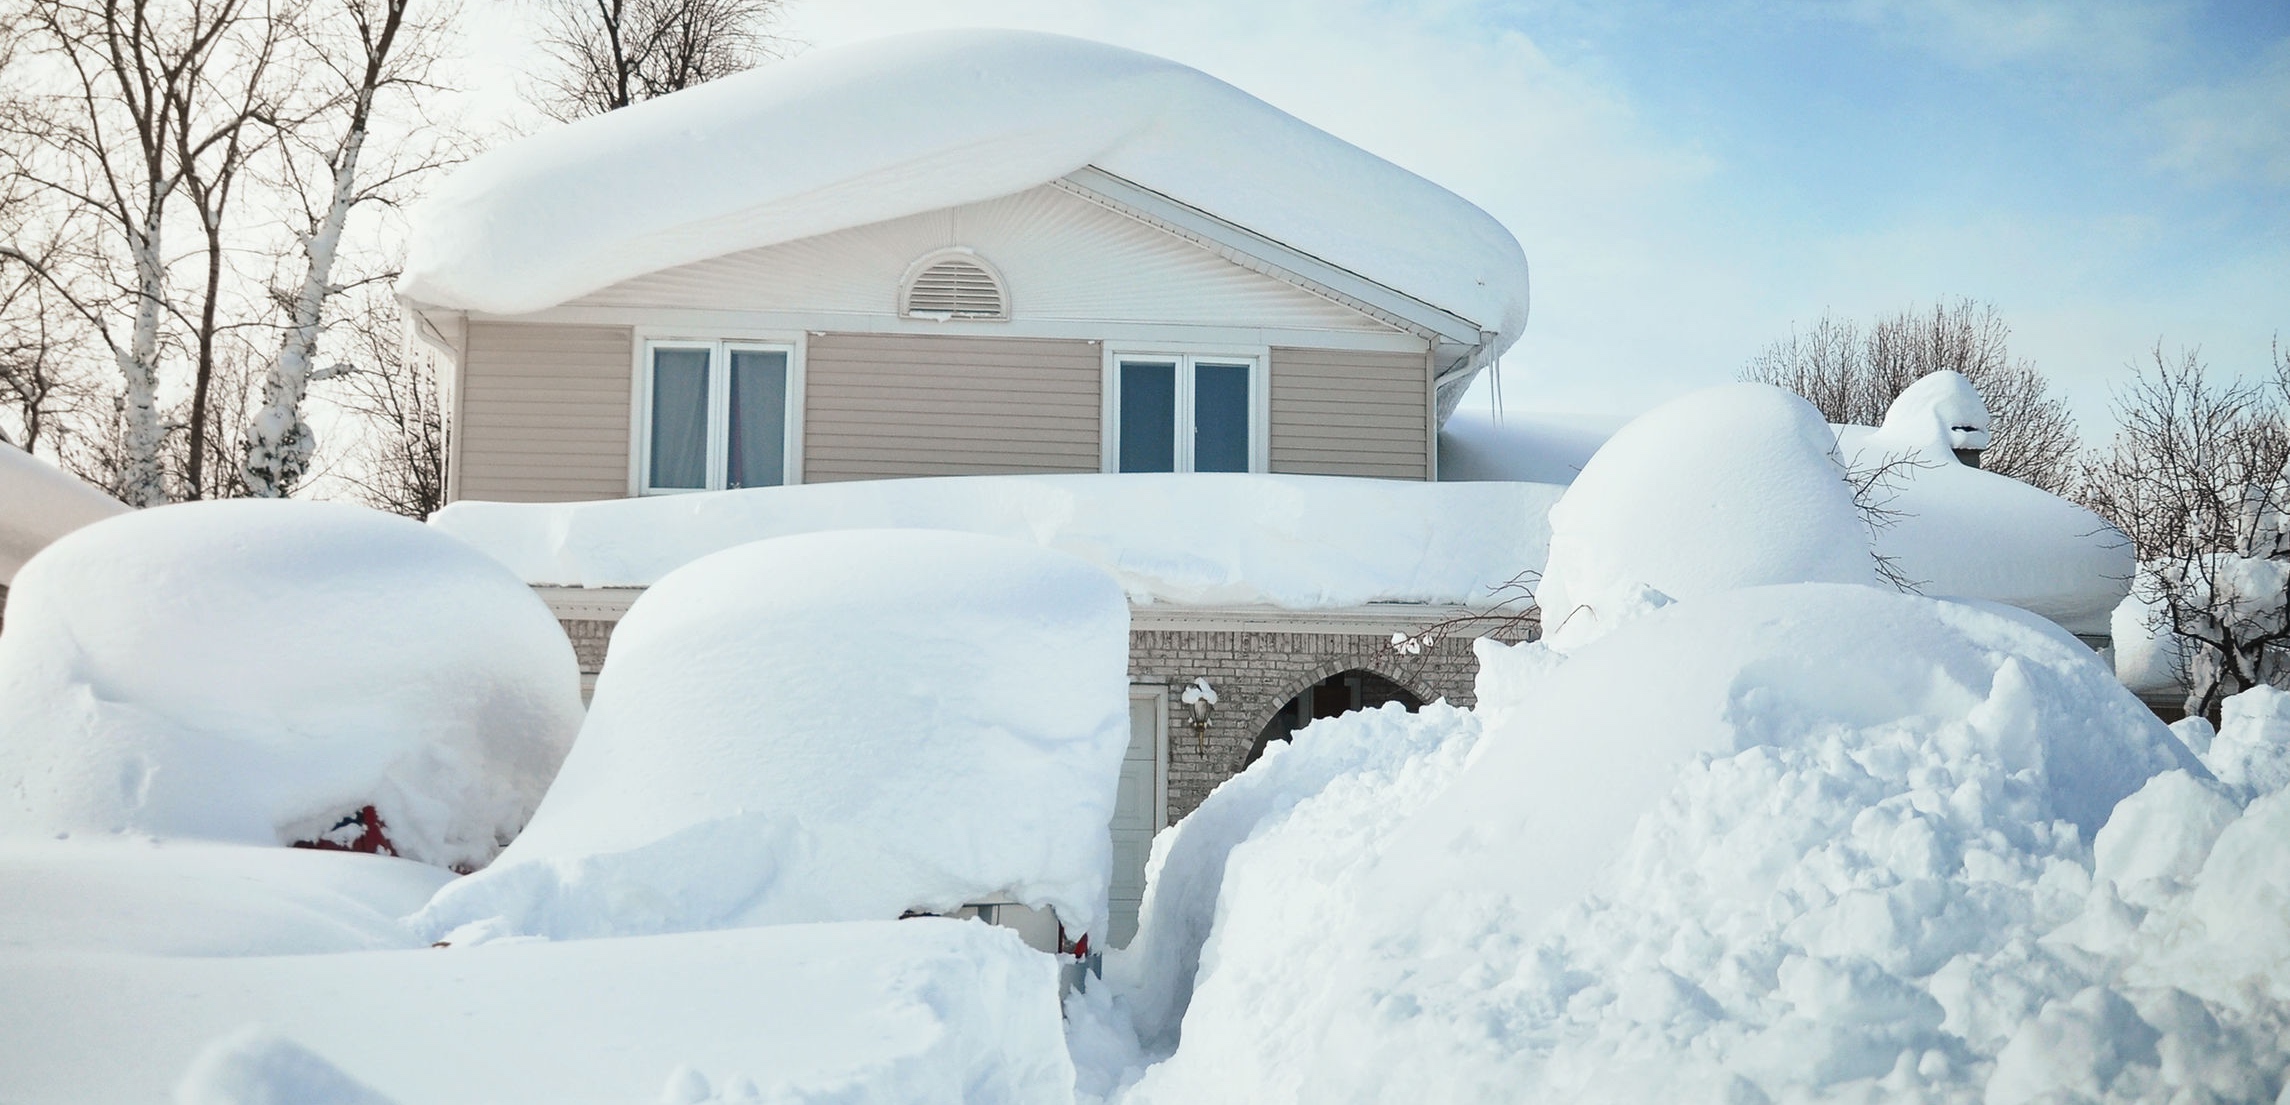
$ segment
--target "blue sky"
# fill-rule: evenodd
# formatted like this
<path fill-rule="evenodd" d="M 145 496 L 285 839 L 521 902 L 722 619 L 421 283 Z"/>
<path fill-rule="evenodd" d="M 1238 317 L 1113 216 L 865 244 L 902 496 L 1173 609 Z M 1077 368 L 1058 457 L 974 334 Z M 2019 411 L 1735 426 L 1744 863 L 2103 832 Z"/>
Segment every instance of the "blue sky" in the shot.
<path fill-rule="evenodd" d="M 810 48 L 929 26 L 1016 26 L 1085 35 L 1186 61 L 1459 192 L 1501 218 L 1521 241 L 1534 272 L 1534 319 L 1503 369 L 1506 406 L 1627 412 L 1729 378 L 1758 346 L 1829 311 L 1858 318 L 1964 294 L 1995 302 L 2015 328 L 2015 346 L 2059 382 L 2093 433 L 2105 422 L 2108 390 L 2149 347 L 2199 344 L 2218 367 L 2262 370 L 2273 333 L 2290 337 L 2290 4 L 2280 0 L 2006 0 L 1839 0 L 1392 2 L 1361 0 L 790 0 L 784 31 Z"/>

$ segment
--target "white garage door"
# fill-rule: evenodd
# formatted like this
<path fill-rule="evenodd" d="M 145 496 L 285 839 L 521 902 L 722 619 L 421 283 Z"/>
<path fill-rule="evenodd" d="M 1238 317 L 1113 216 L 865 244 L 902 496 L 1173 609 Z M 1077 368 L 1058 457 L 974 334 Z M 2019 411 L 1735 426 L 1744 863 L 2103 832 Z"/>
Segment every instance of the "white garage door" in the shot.
<path fill-rule="evenodd" d="M 1164 745 L 1167 711 L 1166 688 L 1137 686 L 1130 690 L 1130 741 L 1121 774 L 1116 808 L 1111 826 L 1113 863 L 1110 898 L 1109 947 L 1125 947 L 1135 933 L 1144 890 L 1144 872 L 1153 834 L 1161 827 L 1165 814 L 1165 768 Z"/>

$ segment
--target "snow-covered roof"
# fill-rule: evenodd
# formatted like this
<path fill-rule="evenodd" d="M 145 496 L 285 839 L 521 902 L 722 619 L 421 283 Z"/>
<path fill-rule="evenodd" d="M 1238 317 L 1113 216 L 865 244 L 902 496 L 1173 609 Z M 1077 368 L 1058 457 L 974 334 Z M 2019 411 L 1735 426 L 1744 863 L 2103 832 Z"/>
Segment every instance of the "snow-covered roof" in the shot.
<path fill-rule="evenodd" d="M 1455 194 L 1190 67 L 1123 48 L 1063 36 L 1003 29 L 918 32 L 825 50 L 532 135 L 480 156 L 448 178 L 417 208 L 401 294 L 420 305 L 503 314 L 536 312 L 646 272 L 1008 194 L 1071 177 L 1101 180 L 1100 172 L 1474 324 L 1494 336 L 1473 360 L 1482 364 L 1516 340 L 1528 316 L 1528 271 L 1520 245 L 1496 219 Z"/>
<path fill-rule="evenodd" d="M 8 584 L 27 560 L 61 536 L 90 523 L 127 511 L 128 507 L 67 472 L 11 446 L 0 443 L 0 587 Z"/>

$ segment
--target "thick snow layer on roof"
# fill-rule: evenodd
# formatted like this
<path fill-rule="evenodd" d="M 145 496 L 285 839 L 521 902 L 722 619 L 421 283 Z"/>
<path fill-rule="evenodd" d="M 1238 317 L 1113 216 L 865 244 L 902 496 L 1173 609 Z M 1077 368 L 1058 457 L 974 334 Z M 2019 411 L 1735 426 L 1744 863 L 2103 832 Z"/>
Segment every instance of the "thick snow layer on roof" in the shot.
<path fill-rule="evenodd" d="M 27 560 L 58 538 L 82 526 L 127 511 L 128 507 L 74 476 L 12 446 L 0 442 L 0 587 L 8 584 Z"/>
<path fill-rule="evenodd" d="M 1446 484 L 1345 478 L 1235 474 L 986 476 L 849 482 L 565 504 L 454 503 L 434 516 L 431 524 L 494 555 L 529 583 L 597 587 L 648 585 L 683 564 L 714 551 L 769 537 L 842 529 L 888 528 L 953 530 L 1006 537 L 1071 553 L 1113 574 L 1134 601 L 1323 608 L 1378 602 L 1461 603 L 1485 598 L 1495 586 L 1541 563 L 1547 541 L 1545 515 L 1561 488 L 1523 483 Z"/>
<path fill-rule="evenodd" d="M 1492 216 L 1446 190 L 1186 66 L 1119 47 L 1032 31 L 966 30 L 914 33 L 819 51 L 530 136 L 488 152 L 450 176 L 418 207 L 401 293 L 420 303 L 506 314 L 539 310 L 641 274 L 730 253 L 1022 191 L 1092 165 L 1470 320 L 1496 334 L 1496 353 L 1516 339 L 1528 315 L 1527 266 L 1517 242 Z"/>
<path fill-rule="evenodd" d="M 1483 645 L 1478 711 L 1373 712 L 1320 721 L 1221 789 L 1163 837 L 1137 943 L 1110 958 L 1105 989 L 1069 1005 L 1080 1039 L 1169 1028 L 1169 1002 L 1135 986 L 1198 950 L 1175 1054 L 1141 1071 L 1082 1073 L 1121 1102 L 1800 1101 L 2274 1100 L 2283 1083 L 2290 947 L 2279 920 L 2290 893 L 2290 794 L 2263 796 L 2240 808 L 2089 653 L 2033 619 L 1856 586 L 1790 585 L 1685 599 L 1562 656 L 1542 646 Z"/>
<path fill-rule="evenodd" d="M 663 577 L 619 623 L 580 738 L 529 826 L 490 869 L 448 887 L 419 920 L 435 936 L 475 925 L 462 939 L 518 934 L 571 938 L 799 922 L 895 918 L 908 911 L 950 912 L 968 902 L 1007 900 L 1054 909 L 1070 936 L 1102 931 L 1112 851 L 1108 833 L 1128 731 L 1128 604 L 1110 577 L 1077 558 L 1017 541 L 942 531 L 848 531 L 762 541 L 711 555 Z"/>
<path fill-rule="evenodd" d="M 1550 512 L 1551 550 L 1538 593 L 1546 629 L 1555 642 L 1583 640 L 1610 629 L 1641 606 L 1753 585 L 1810 582 L 1877 582 L 1876 563 L 1827 425 L 1808 401 L 1776 387 L 1743 383 L 1705 389 L 1666 403 L 1625 426 L 1593 456 Z"/>
<path fill-rule="evenodd" d="M 133 832 L 273 845 L 317 839 L 366 806 L 374 807 L 399 855 L 443 866 L 483 864 L 524 822 L 570 744 L 581 717 L 577 660 L 546 605 L 495 561 L 428 526 L 355 506 L 276 499 L 183 504 L 119 515 L 74 532 L 40 552 L 15 579 L 0 645 L 0 836 Z"/>
<path fill-rule="evenodd" d="M 1628 416 L 1467 408 L 1457 410 L 1442 425 L 1438 437 L 1440 481 L 1522 481 L 1563 485 L 1571 483 L 1598 449 L 1630 420 Z"/>
<path fill-rule="evenodd" d="M 360 1101 L 313 1096 L 311 1090 L 357 1085 L 400 1105 L 461 1102 L 847 1103 L 851 1105 L 1065 1105 L 1074 1079 L 1061 1034 L 1056 960 L 1026 948 L 1011 931 L 973 922 L 920 919 L 620 939 L 298 956 L 176 958 L 0 951 L 0 1091 L 26 1105 L 217 1100 L 200 1094 L 236 1089 L 229 1103 Z"/>

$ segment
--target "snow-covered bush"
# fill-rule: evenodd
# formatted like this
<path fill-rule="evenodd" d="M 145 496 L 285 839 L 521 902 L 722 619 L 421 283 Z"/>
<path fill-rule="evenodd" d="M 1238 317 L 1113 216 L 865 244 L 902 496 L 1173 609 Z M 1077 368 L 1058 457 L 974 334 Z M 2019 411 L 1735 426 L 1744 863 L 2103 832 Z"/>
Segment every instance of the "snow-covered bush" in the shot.
<path fill-rule="evenodd" d="M 442 866 L 483 864 L 526 822 L 581 720 L 577 663 L 559 625 L 530 589 L 478 551 L 416 522 L 346 505 L 289 501 L 230 501 L 179 505 L 117 516 L 73 532 L 32 558 L 13 583 L 0 661 L 0 835 L 136 833 L 272 844 L 318 839 L 370 805 L 397 854 Z"/>
<path fill-rule="evenodd" d="M 663 577 L 620 622 L 581 737 L 530 826 L 493 867 L 442 891 L 421 922 L 440 935 L 469 925 L 456 942 L 504 932 L 579 937 L 812 921 L 895 918 L 908 909 L 942 911 L 999 894 L 1055 910 L 1072 936 L 1101 927 L 1111 863 L 1108 827 L 1127 738 L 1127 602 L 1111 577 L 1074 557 L 1018 542 L 951 532 L 872 530 L 816 534 L 748 544 L 700 559 Z"/>
<path fill-rule="evenodd" d="M 1876 582 L 1867 530 L 1834 452 L 1835 440 L 1815 407 L 1798 396 L 1764 384 L 1733 384 L 1698 391 L 1655 408 L 1618 431 L 1592 458 L 1550 513 L 1550 550 L 1537 595 L 1546 631 L 1562 649 L 1665 602 L 1743 586 L 1803 582 Z"/>
<path fill-rule="evenodd" d="M 1187 858 L 1188 821 L 1158 853 L 1157 882 L 1199 884 L 1213 862 L 1222 867 L 1177 1050 L 1132 1087 L 1124 1101 L 1955 1100 L 2025 1101 L 2058 1089 L 2119 1101 L 2160 1100 L 2193 1085 L 2230 1100 L 2272 1100 L 2284 1056 L 2281 959 L 2290 937 L 2255 931 L 2286 890 L 2290 835 L 2263 836 L 2277 817 L 2264 799 L 2237 817 L 2192 756 L 2075 641 L 2029 617 L 1865 587 L 1802 584 L 1702 596 L 1652 612 L 1562 657 L 1539 645 L 1495 646 L 1480 689 L 1488 717 L 1427 711 L 1397 752 L 1358 771 L 1282 773 L 1282 762 L 1386 738 L 1394 720 L 1373 713 L 1316 723 L 1285 753 L 1226 784 L 1193 815 L 1234 845 Z M 1167 1000 L 1108 970 L 1143 1035 L 1166 1020 Z M 2194 887 L 2149 912 L 2115 889 L 2117 875 L 2157 892 L 2179 879 Z M 1149 908 L 1132 953 L 1159 948 L 1170 911 Z M 2097 878 L 2091 842 L 2113 814 L 2139 826 L 2103 833 Z M 1197 930 L 1199 906 L 1173 912 Z"/>

